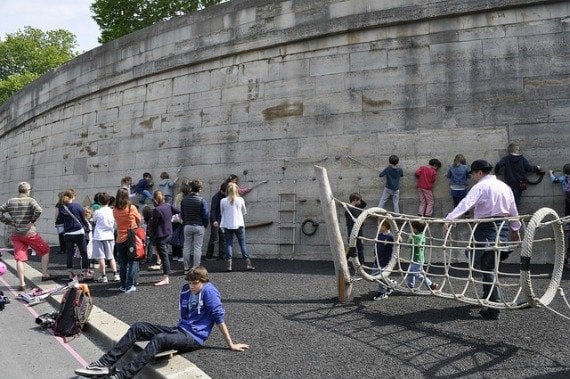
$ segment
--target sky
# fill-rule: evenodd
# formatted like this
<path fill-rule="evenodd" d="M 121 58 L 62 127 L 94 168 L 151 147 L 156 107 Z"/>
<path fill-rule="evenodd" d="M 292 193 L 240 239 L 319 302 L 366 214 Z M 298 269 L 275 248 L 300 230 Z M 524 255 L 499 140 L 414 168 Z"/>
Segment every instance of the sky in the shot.
<path fill-rule="evenodd" d="M 7 33 L 13 33 L 27 26 L 31 26 L 44 31 L 59 29 L 64 29 L 70 31 L 76 36 L 78 43 L 77 51 L 82 52 L 90 50 L 100 45 L 97 40 L 100 34 L 98 25 L 91 17 L 90 5 L 94 0 L 0 0 L 0 37 L 2 41 Z"/>

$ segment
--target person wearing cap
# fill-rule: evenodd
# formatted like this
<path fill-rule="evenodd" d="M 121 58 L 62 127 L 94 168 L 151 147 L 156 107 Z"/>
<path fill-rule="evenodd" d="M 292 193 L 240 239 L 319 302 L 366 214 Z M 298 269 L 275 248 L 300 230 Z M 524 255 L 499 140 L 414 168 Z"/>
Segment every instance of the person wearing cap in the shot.
<path fill-rule="evenodd" d="M 477 182 L 455 208 L 446 216 L 447 221 L 457 219 L 473 208 L 475 219 L 490 219 L 510 217 L 518 217 L 518 212 L 513 192 L 509 186 L 490 173 L 493 167 L 487 160 L 475 160 L 471 165 L 470 175 Z M 498 288 L 494 285 L 495 277 L 494 273 L 496 256 L 494 249 L 480 250 L 484 246 L 494 246 L 498 233 L 500 242 L 508 242 L 510 233 L 510 241 L 520 241 L 519 231 L 521 226 L 520 220 L 516 219 L 509 222 L 508 225 L 501 220 L 491 220 L 479 223 L 473 233 L 476 244 L 475 256 L 473 261 L 474 267 L 482 270 L 483 282 L 483 298 L 493 302 L 500 302 Z M 492 308 L 484 308 L 479 312 L 485 319 L 498 319 L 500 310 Z M 509 252 L 501 252 L 500 260 L 506 259 Z M 447 233 L 447 224 L 443 230 Z"/>
<path fill-rule="evenodd" d="M 503 157 L 495 166 L 494 170 L 495 174 L 499 174 L 504 167 L 504 181 L 511 189 L 514 195 L 517 208 L 520 207 L 520 204 L 522 193 L 526 189 L 528 181 L 526 175 L 532 172 L 540 172 L 540 166 L 530 164 L 528 160 L 520 153 L 520 146 L 514 142 L 508 145 L 508 155 Z"/>
<path fill-rule="evenodd" d="M 250 347 L 246 344 L 233 342 L 224 320 L 225 313 L 218 289 L 210 282 L 207 269 L 201 265 L 191 269 L 185 278 L 187 282 L 182 286 L 179 296 L 179 302 L 180 318 L 176 326 L 165 326 L 153 324 L 146 322 L 136 322 L 132 324 L 126 334 L 115 344 L 113 348 L 96 361 L 89 364 L 86 368 L 92 370 L 93 374 L 105 375 L 109 378 L 116 379 L 132 378 L 149 362 L 159 353 L 167 350 L 174 349 L 181 353 L 193 351 L 202 347 L 212 331 L 214 324 L 217 325 L 225 340 L 229 349 L 233 351 L 242 352 Z M 114 366 L 134 345 L 138 341 L 149 341 L 145 348 L 133 358 L 126 361 L 124 366 L 114 372 Z"/>
<path fill-rule="evenodd" d="M 48 269 L 50 247 L 36 230 L 35 223 L 39 218 L 42 212 L 42 209 L 35 199 L 29 196 L 32 189 L 30 184 L 26 182 L 21 182 L 18 186 L 18 196 L 10 199 L 0 206 L 0 222 L 13 226 L 13 231 L 10 238 L 14 248 L 14 258 L 16 262 L 17 272 L 18 279 L 20 283 L 18 290 L 25 291 L 25 278 L 24 274 L 25 266 L 25 262 L 28 261 L 28 248 L 33 249 L 41 258 L 42 281 L 51 279 Z"/>

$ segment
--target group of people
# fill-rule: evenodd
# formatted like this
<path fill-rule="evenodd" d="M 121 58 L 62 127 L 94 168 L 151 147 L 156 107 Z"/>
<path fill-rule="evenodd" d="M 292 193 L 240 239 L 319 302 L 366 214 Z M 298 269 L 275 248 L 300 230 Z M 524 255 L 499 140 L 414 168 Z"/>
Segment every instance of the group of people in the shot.
<path fill-rule="evenodd" d="M 500 222 L 492 221 L 479 223 L 473 234 L 476 244 L 472 259 L 473 265 L 482 271 L 483 280 L 483 298 L 493 302 L 500 302 L 500 294 L 498 288 L 494 285 L 496 260 L 504 260 L 509 254 L 502 254 L 498 258 L 492 249 L 485 250 L 485 247 L 494 245 L 497 240 L 503 243 L 510 241 L 519 241 L 521 224 L 517 219 L 522 193 L 527 187 L 527 173 L 540 173 L 540 166 L 533 165 L 521 154 L 519 144 L 513 143 L 508 146 L 508 154 L 494 166 L 484 159 L 475 160 L 469 167 L 463 155 L 458 154 L 446 175 L 450 182 L 450 190 L 454 205 L 454 209 L 446 215 L 445 219 L 450 221 L 463 217 L 472 210 L 474 219 L 488 219 L 513 217 L 513 221 L 504 225 Z M 418 279 L 432 291 L 438 290 L 440 286 L 430 280 L 421 269 L 424 259 L 425 225 L 420 219 L 412 222 L 411 244 L 412 248 L 411 262 L 406 279 L 407 285 L 413 289 Z M 415 171 L 420 202 L 418 216 L 431 217 L 433 210 L 433 195 L 431 191 L 441 165 L 439 160 L 431 159 L 427 166 L 423 166 Z M 386 184 L 378 206 L 383 208 L 387 200 L 392 196 L 394 212 L 399 214 L 399 182 L 404 172 L 398 165 L 399 158 L 393 154 L 389 159 L 389 166 L 380 173 L 380 177 L 386 177 Z M 384 221 L 380 226 L 375 249 L 375 265 L 378 271 L 386 268 L 392 256 L 393 237 L 390 232 L 390 225 Z M 565 164 L 562 175 L 555 176 L 553 170 L 548 171 L 552 183 L 560 183 L 565 194 L 565 214 L 570 216 L 570 164 Z M 352 193 L 349 198 L 350 206 L 345 213 L 348 233 L 351 233 L 354 220 L 366 205 L 359 193 Z M 499 309 L 485 307 L 480 310 L 481 317 L 489 319 L 499 319 Z M 385 285 L 380 284 L 374 300 L 385 299 L 392 290 Z M 364 263 L 364 253 L 362 244 L 359 239 L 356 246 L 357 252 L 351 251 L 352 256 L 358 255 L 360 261 Z M 493 169 L 496 174 L 504 171 L 504 179 L 500 180 L 492 173 Z M 469 190 L 468 182 L 470 178 L 476 182 Z M 443 232 L 447 232 L 448 227 L 446 223 Z M 568 266 L 568 251 L 565 262 Z"/>

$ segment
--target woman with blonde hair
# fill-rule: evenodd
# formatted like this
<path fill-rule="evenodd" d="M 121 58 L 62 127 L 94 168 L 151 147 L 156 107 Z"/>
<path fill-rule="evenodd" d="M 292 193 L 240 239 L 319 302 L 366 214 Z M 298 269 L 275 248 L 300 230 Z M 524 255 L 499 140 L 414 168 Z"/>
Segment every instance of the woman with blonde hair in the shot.
<path fill-rule="evenodd" d="M 247 212 L 244 199 L 239 194 L 239 189 L 236 183 L 229 182 L 227 187 L 226 198 L 222 199 L 220 204 L 221 218 L 220 227 L 224 232 L 226 244 L 226 268 L 228 272 L 232 270 L 232 255 L 233 235 L 235 234 L 238 240 L 241 252 L 246 264 L 246 270 L 254 270 L 245 240 L 245 229 L 244 216 Z"/>

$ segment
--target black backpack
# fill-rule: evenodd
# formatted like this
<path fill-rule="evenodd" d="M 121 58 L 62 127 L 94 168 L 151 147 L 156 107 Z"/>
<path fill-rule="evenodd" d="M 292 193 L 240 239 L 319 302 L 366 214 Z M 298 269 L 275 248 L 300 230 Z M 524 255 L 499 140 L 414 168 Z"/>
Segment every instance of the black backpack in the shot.
<path fill-rule="evenodd" d="M 93 305 L 91 297 L 88 291 L 84 291 L 81 287 L 70 286 L 63 296 L 58 315 L 53 326 L 54 335 L 62 337 L 69 337 L 81 334 L 85 324 L 87 322 Z"/>

